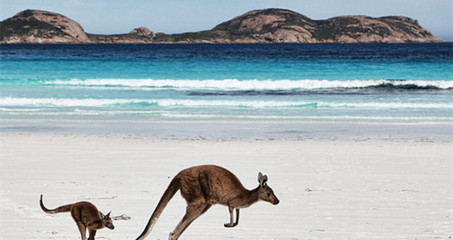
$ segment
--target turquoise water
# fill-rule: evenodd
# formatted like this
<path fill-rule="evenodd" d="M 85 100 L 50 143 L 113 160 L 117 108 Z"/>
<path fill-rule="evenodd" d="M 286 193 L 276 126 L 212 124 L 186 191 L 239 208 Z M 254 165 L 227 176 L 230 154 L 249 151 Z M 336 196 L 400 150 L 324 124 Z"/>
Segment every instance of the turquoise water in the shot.
<path fill-rule="evenodd" d="M 451 122 L 453 118 L 453 43 L 437 44 L 325 44 L 303 45 L 293 44 L 271 45 L 1 45 L 0 80 L 0 119 L 13 120 L 27 119 L 96 120 L 164 120 L 280 121 L 417 122 Z"/>

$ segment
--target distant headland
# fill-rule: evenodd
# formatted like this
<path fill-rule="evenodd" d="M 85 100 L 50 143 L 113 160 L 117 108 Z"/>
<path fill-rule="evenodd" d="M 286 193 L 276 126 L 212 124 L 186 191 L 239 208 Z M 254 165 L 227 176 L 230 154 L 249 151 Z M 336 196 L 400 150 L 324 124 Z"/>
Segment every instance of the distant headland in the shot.
<path fill-rule="evenodd" d="M 79 23 L 60 14 L 38 10 L 26 10 L 18 13 L 12 17 L 0 22 L 0 43 L 90 43 L 94 44 L 103 43 L 398 43 L 421 42 L 441 42 L 443 41 L 419 25 L 417 20 L 400 16 L 391 16 L 375 18 L 366 16 L 343 16 L 335 17 L 324 20 L 314 20 L 293 11 L 282 9 L 265 9 L 251 11 L 215 26 L 212 30 L 175 34 L 155 33 L 145 27 L 138 27 L 126 34 L 103 35 L 87 33 Z"/>

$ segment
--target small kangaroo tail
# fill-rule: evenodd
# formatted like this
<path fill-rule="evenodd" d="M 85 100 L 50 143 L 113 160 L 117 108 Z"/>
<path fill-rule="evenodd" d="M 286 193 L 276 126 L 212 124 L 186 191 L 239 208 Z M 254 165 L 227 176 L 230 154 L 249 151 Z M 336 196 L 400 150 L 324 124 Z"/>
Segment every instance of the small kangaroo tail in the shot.
<path fill-rule="evenodd" d="M 64 205 L 59 207 L 55 209 L 48 209 L 44 206 L 43 201 L 43 196 L 41 193 L 40 202 L 40 206 L 43 211 L 49 214 L 54 214 L 62 212 L 69 212 L 71 209 L 72 204 Z"/>
<path fill-rule="evenodd" d="M 155 209 L 150 218 L 144 230 L 141 234 L 137 239 L 137 240 L 141 240 L 145 238 L 152 230 L 154 226 L 164 209 L 168 203 L 180 188 L 180 181 L 179 177 L 175 177 L 171 182 L 164 193 Z"/>

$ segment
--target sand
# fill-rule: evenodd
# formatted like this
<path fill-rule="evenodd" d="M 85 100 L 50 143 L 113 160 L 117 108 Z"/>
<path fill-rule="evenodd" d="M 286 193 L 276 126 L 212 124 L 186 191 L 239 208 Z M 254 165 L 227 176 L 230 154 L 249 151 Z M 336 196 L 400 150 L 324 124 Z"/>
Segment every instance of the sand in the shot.
<path fill-rule="evenodd" d="M 227 207 L 218 205 L 213 207 L 190 226 L 180 239 L 288 239 L 448 239 L 453 237 L 453 145 L 451 141 L 421 141 L 417 139 L 301 139 L 297 140 L 281 139 L 236 140 L 170 139 L 123 134 L 11 133 L 0 133 L 0 239 L 81 239 L 76 226 L 68 213 L 53 215 L 45 214 L 39 207 L 39 196 L 44 193 L 44 203 L 50 208 L 82 200 L 90 201 L 105 213 L 111 210 L 113 216 L 127 215 L 131 220 L 115 220 L 116 230 L 102 229 L 97 234 L 97 239 L 135 239 L 142 231 L 157 203 L 172 177 L 186 167 L 204 164 L 215 164 L 225 167 L 237 175 L 245 187 L 252 189 L 258 185 L 257 178 L 259 170 L 269 176 L 269 184 L 281 201 L 276 207 L 263 201 L 242 210 L 239 225 L 235 228 L 230 229 L 222 227 L 229 219 Z M 166 239 L 185 212 L 185 202 L 178 193 L 168 205 L 148 239 Z"/>

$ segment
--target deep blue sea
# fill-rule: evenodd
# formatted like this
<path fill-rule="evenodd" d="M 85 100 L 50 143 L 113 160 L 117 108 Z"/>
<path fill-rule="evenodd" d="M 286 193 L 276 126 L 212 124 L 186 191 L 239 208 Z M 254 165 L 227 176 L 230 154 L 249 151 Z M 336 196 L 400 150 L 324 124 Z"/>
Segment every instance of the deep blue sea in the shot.
<path fill-rule="evenodd" d="M 431 44 L 258 44 L 218 45 L 214 44 L 150 45 L 121 44 L 115 45 L 0 45 L 0 119 L 9 120 L 32 119 L 47 120 L 106 120 L 169 121 L 173 120 L 246 121 L 275 121 L 382 122 L 453 122 L 453 43 L 448 43 Z"/>

